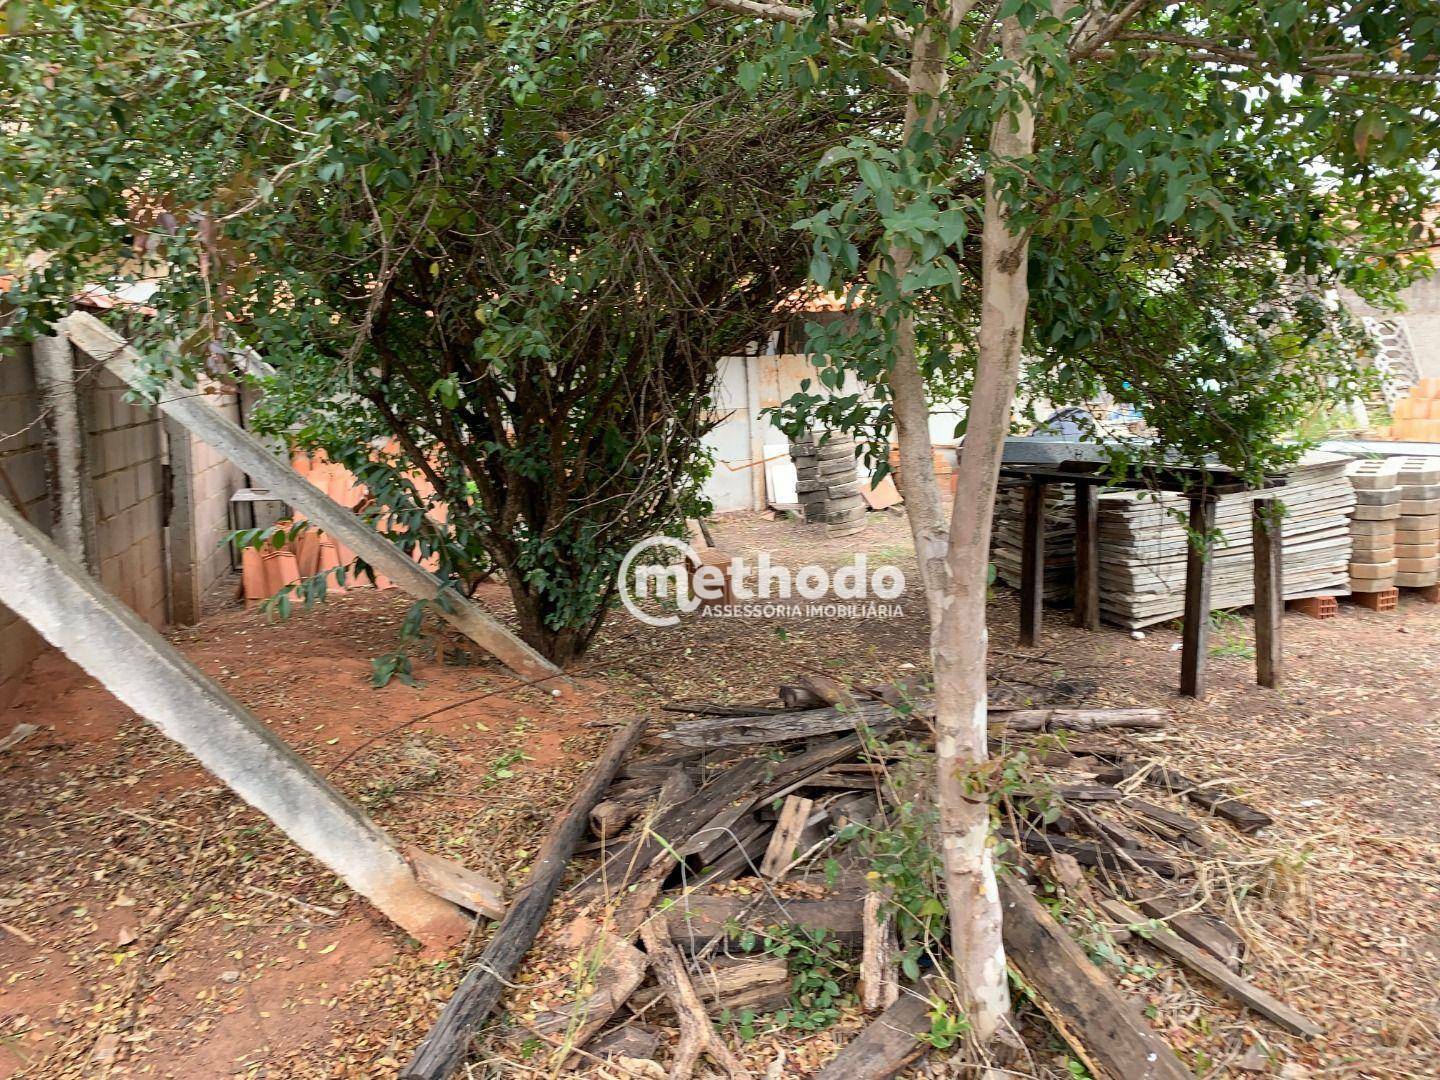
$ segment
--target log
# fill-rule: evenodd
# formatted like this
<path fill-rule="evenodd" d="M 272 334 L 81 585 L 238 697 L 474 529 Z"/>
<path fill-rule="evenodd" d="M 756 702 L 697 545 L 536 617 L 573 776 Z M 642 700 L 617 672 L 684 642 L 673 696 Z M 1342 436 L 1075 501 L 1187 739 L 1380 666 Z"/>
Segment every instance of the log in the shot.
<path fill-rule="evenodd" d="M 621 936 L 598 927 L 588 919 L 579 919 L 577 953 L 586 966 L 590 990 L 583 997 L 537 1016 L 530 1026 L 538 1033 L 545 1036 L 563 1034 L 569 1047 L 582 1048 L 631 997 L 644 978 L 648 965 L 646 955 Z"/>
<path fill-rule="evenodd" d="M 697 880 L 698 884 L 717 884 L 737 878 L 759 873 L 759 865 L 768 847 L 768 838 L 772 827 L 771 823 L 759 821 L 752 817 L 737 824 L 735 831 L 740 838 L 738 843 L 706 867 Z"/>
<path fill-rule="evenodd" d="M 471 1035 L 495 1007 L 511 974 L 533 943 L 563 877 L 569 859 L 586 826 L 589 813 L 611 783 L 625 755 L 644 733 L 648 720 L 640 716 L 614 734 L 545 839 L 522 889 L 517 893 L 476 964 L 466 976 L 401 1076 L 407 1080 L 443 1080 L 461 1064 Z"/>
<path fill-rule="evenodd" d="M 1156 708 L 1100 709 L 1004 709 L 992 707 L 989 711 L 989 723 L 1001 723 L 1006 730 L 1012 732 L 1046 732 L 1061 729 L 1086 733 L 1108 730 L 1160 730 L 1166 728 L 1168 722 L 1164 711 Z"/>
<path fill-rule="evenodd" d="M 1125 998 L 1014 875 L 1004 875 L 998 881 L 1004 913 L 1003 934 L 1007 956 L 1062 1023 L 1066 1034 L 1083 1045 L 1086 1057 L 1120 1080 L 1194 1080 L 1192 1075 L 1165 1041 L 1151 1030 L 1138 1010 Z"/>
<path fill-rule="evenodd" d="M 1209 952 L 1233 971 L 1239 972 L 1246 950 L 1246 943 L 1232 928 L 1219 919 L 1195 912 L 1180 912 L 1178 903 L 1165 898 L 1155 897 L 1139 899 L 1136 904 L 1147 916 L 1163 920 L 1172 931 L 1190 943 Z"/>
<path fill-rule="evenodd" d="M 1169 931 L 1156 926 L 1145 916 L 1117 900 L 1102 901 L 1102 908 L 1108 916 L 1128 924 L 1149 944 L 1170 956 L 1252 1010 L 1271 1020 L 1292 1034 L 1312 1039 L 1324 1034 L 1324 1029 L 1260 988 L 1230 971 L 1220 960 Z"/>
<path fill-rule="evenodd" d="M 1197 781 L 1164 766 L 1152 763 L 1144 772 L 1144 782 L 1182 796 L 1211 813 L 1228 821 L 1244 834 L 1253 834 L 1275 823 L 1272 817 L 1239 799 L 1212 788 L 1202 787 Z M 1141 766 L 1130 764 L 1097 773 L 1096 782 L 1112 784 L 1141 772 Z"/>
<path fill-rule="evenodd" d="M 929 999 L 922 992 L 904 991 L 898 999 L 868 1025 L 816 1074 L 814 1080 L 887 1080 L 922 1057 L 931 1047 L 917 1038 L 931 1028 Z"/>
<path fill-rule="evenodd" d="M 711 1014 L 748 1008 L 764 1012 L 786 1000 L 789 996 L 791 979 L 786 961 L 774 959 L 753 959 L 726 964 L 709 964 L 692 976 L 692 983 L 699 998 Z M 648 1016 L 652 1007 L 655 1015 L 663 1015 L 666 1010 L 666 998 L 661 988 L 647 988 L 632 994 L 630 1001 L 632 1011 L 646 1011 Z"/>
<path fill-rule="evenodd" d="M 1083 865 L 1125 871 L 1133 870 L 1137 866 L 1169 878 L 1188 876 L 1192 873 L 1189 869 L 1162 855 L 1156 853 L 1126 849 L 1123 857 L 1111 846 L 1078 841 L 1054 834 L 1027 830 L 1021 838 L 1021 846 L 1028 853 L 1040 855 L 1067 854 Z M 1010 839 L 1009 830 L 1001 830 Z"/>
<path fill-rule="evenodd" d="M 706 1053 L 734 1080 L 746 1080 L 750 1074 L 723 1042 L 710 1020 L 690 980 L 681 956 L 673 944 L 666 924 L 660 920 L 652 920 L 642 925 L 640 932 L 659 984 L 671 1002 L 680 1024 L 681 1037 L 671 1069 L 671 1080 L 688 1080 L 701 1055 Z"/>

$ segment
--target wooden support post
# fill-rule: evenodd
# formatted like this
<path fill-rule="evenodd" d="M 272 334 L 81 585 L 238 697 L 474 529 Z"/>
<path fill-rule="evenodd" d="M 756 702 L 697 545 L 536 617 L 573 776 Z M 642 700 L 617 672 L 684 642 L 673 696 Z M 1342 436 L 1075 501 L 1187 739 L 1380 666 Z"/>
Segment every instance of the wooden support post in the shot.
<path fill-rule="evenodd" d="M 0 551 L 4 551 L 4 573 L 0 575 L 0 601 L 23 617 L 52 644 L 167 737 L 181 745 L 238 796 L 267 816 L 281 831 L 412 935 L 437 946 L 464 936 L 471 924 L 454 906 L 422 888 L 398 847 L 381 829 L 219 686 L 190 663 L 135 613 L 104 591 L 80 564 L 22 518 L 6 499 L 0 499 Z"/>
<path fill-rule="evenodd" d="M 1283 544 L 1279 501 L 1273 497 L 1254 500 L 1252 514 L 1252 531 L 1254 551 L 1254 617 L 1258 684 L 1270 688 L 1278 688 L 1283 680 L 1282 624 L 1284 611 L 1283 565 Z"/>
<path fill-rule="evenodd" d="M 391 542 L 276 457 L 260 440 L 206 403 L 200 394 L 172 383 L 164 388 L 156 405 L 168 417 L 172 417 L 251 476 L 254 481 L 299 510 L 333 538 L 356 553 L 414 598 L 433 602 L 434 611 L 526 681 L 556 680 L 561 671 L 487 612 L 421 566 Z M 109 328 L 89 314 L 75 312 L 59 323 L 76 347 L 103 364 L 129 385 L 144 385 L 145 373 L 138 354 Z"/>
<path fill-rule="evenodd" d="M 1075 566 L 1073 624 L 1088 630 L 1098 630 L 1100 625 L 1098 514 L 1098 486 L 1081 482 L 1075 484 L 1074 518 L 1075 534 Z"/>
<path fill-rule="evenodd" d="M 1199 699 L 1205 696 L 1209 641 L 1212 567 L 1210 535 L 1214 528 L 1216 503 L 1214 497 L 1203 492 L 1191 497 L 1189 519 L 1190 537 L 1187 551 L 1181 663 L 1181 694 Z"/>
<path fill-rule="evenodd" d="M 1021 599 L 1019 645 L 1023 647 L 1038 646 L 1042 627 L 1045 567 L 1045 509 L 1046 485 L 1033 480 L 1024 488 L 1021 565 Z"/>

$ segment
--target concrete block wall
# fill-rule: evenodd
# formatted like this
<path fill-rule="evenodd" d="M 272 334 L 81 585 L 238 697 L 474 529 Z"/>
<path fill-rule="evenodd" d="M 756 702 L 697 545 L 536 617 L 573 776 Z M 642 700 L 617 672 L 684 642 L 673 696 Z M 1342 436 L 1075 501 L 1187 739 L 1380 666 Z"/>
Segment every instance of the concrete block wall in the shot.
<path fill-rule="evenodd" d="M 187 545 L 169 545 L 167 513 L 170 505 L 167 432 L 156 410 L 126 402 L 126 389 L 119 379 L 77 354 L 77 369 L 84 373 L 79 395 L 85 430 L 85 449 L 94 513 L 93 526 L 99 579 L 104 588 L 154 626 L 162 629 L 172 621 L 175 600 L 172 574 L 175 551 Z M 30 522 L 50 534 L 53 520 L 47 464 L 46 435 L 28 347 L 0 353 L 0 497 L 19 505 Z M 228 500 L 245 481 L 241 471 L 183 429 L 178 436 L 187 439 L 190 505 L 193 509 L 192 567 L 188 578 L 202 594 L 230 572 L 229 557 L 222 541 L 228 532 Z M 48 646 L 25 622 L 8 609 L 0 605 L 0 711 L 9 706 L 28 667 Z M 215 393 L 210 402 L 233 419 L 239 419 L 236 395 Z"/>
<path fill-rule="evenodd" d="M 24 348 L 0 354 L 0 496 L 18 505 L 27 519 L 48 534 L 53 517 L 48 490 L 44 435 L 29 348 Z M 7 608 L 0 606 L 0 710 L 9 706 L 20 677 L 47 646 L 25 621 Z"/>
<path fill-rule="evenodd" d="M 99 580 L 106 589 L 158 629 L 166 625 L 168 616 L 165 541 L 165 490 L 164 446 L 161 422 L 153 409 L 126 402 L 124 385 L 106 370 L 98 369 L 88 378 L 83 392 L 90 476 L 94 499 Z"/>
<path fill-rule="evenodd" d="M 219 453 L 192 434 L 187 434 L 191 444 L 191 488 L 195 514 L 197 575 L 202 595 L 231 571 L 229 551 L 224 541 L 229 532 L 228 509 L 231 495 L 246 484 L 244 474 Z M 238 396 L 232 392 L 207 394 L 209 403 L 231 420 L 241 423 L 241 409 Z"/>

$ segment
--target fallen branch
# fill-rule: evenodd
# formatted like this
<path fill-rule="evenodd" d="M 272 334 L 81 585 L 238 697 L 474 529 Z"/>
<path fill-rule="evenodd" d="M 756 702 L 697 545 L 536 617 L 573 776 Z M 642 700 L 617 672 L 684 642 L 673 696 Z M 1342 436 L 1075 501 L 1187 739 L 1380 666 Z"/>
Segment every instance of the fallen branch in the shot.
<path fill-rule="evenodd" d="M 675 1010 L 682 1032 L 670 1073 L 671 1080 L 688 1080 L 702 1054 L 707 1053 L 733 1080 L 742 1080 L 751 1076 L 720 1038 L 697 994 L 666 928 L 661 920 L 654 920 L 641 925 L 640 932 L 653 971 Z"/>
<path fill-rule="evenodd" d="M 515 897 L 475 967 L 466 976 L 415 1055 L 400 1075 L 407 1080 L 444 1080 L 461 1062 L 471 1035 L 497 1005 L 505 983 L 532 944 L 562 880 L 567 863 L 587 823 L 589 812 L 604 794 L 618 770 L 625 755 L 644 733 L 648 720 L 639 717 L 614 735 L 542 844 L 526 883 Z"/>

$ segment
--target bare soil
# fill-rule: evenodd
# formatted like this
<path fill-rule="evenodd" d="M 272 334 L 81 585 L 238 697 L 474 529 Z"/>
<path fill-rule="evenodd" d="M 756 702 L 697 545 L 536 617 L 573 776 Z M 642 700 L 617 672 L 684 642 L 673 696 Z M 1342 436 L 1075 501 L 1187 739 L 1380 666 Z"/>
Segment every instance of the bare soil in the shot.
<path fill-rule="evenodd" d="M 428 957 L 84 674 L 53 655 L 38 662 L 6 723 L 37 722 L 44 730 L 0 759 L 0 1076 L 392 1077 L 432 1021 L 487 932 L 447 957 Z M 1199 703 L 1177 696 L 1177 629 L 1156 626 L 1139 641 L 1120 631 L 1080 632 L 1052 611 L 1040 649 L 1024 655 L 1014 646 L 1015 602 L 1000 589 L 989 616 L 996 700 L 1164 706 L 1175 714 L 1169 731 L 1143 741 L 1195 776 L 1228 783 L 1278 819 L 1261 837 L 1236 841 L 1210 887 L 1252 945 L 1249 975 L 1328 1028 L 1327 1037 L 1307 1046 L 1232 1006 L 1139 946 L 1132 970 L 1116 973 L 1201 1076 L 1440 1076 L 1440 731 L 1433 704 L 1440 645 L 1440 609 L 1403 593 L 1399 612 L 1379 615 L 1344 603 L 1336 620 L 1286 616 L 1287 684 L 1276 692 L 1255 687 L 1248 618 L 1226 621 L 1214 634 L 1209 698 Z M 670 630 L 645 627 L 618 614 L 577 673 L 582 691 L 557 701 L 543 688 L 521 688 L 493 663 L 437 632 L 415 653 L 416 686 L 369 687 L 370 658 L 391 649 L 407 603 L 398 593 L 353 592 L 282 624 L 228 605 L 172 640 L 392 833 L 512 884 L 522 876 L 538 840 L 614 722 L 677 698 L 752 703 L 773 698 L 775 685 L 804 669 L 868 680 L 900 676 L 925 663 L 924 614 L 913 590 L 902 617 L 882 619 L 688 619 Z M 838 564 L 857 552 L 915 571 L 904 517 L 873 513 L 864 534 L 835 541 L 795 522 L 738 514 L 713 523 L 718 545 L 736 554 L 770 550 L 775 562 Z M 803 1076 L 862 1020 L 857 1014 L 840 1031 L 747 1047 L 751 1063 L 778 1076 Z M 489 1075 L 523 1075 L 523 1066 L 506 1064 Z M 484 599 L 503 611 L 498 589 Z"/>

